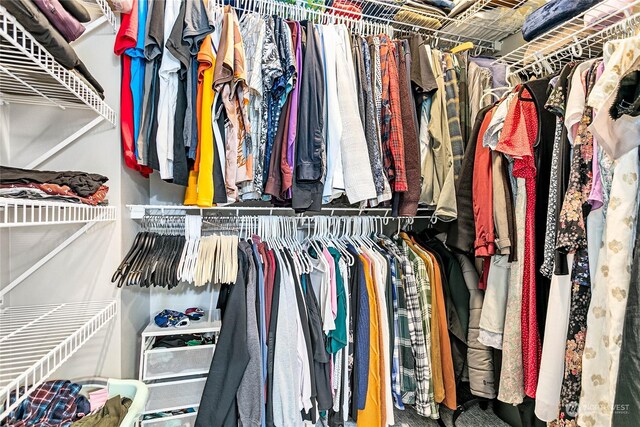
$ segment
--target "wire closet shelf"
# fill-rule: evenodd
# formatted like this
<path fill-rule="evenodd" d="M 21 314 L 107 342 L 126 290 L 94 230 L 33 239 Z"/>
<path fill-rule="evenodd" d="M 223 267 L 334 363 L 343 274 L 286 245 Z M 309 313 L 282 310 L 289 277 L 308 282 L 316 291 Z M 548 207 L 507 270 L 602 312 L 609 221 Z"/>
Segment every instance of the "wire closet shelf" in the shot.
<path fill-rule="evenodd" d="M 10 102 L 37 105 L 55 106 L 62 109 L 71 108 L 79 108 L 92 110 L 115 126 L 116 120 L 116 113 L 77 75 L 72 71 L 66 69 L 27 32 L 4 7 L 0 6 L 0 99 Z"/>
<path fill-rule="evenodd" d="M 404 2 L 397 2 L 389 0 L 366 0 L 361 3 L 362 10 L 357 12 L 344 10 L 335 4 L 328 6 L 317 4 L 313 1 L 293 3 L 276 0 L 239 0 L 235 2 L 235 9 L 242 11 L 255 11 L 265 14 L 276 14 L 293 19 L 309 19 L 319 23 L 342 22 L 356 32 L 366 35 L 371 35 L 383 32 L 404 34 L 418 33 L 431 37 L 430 44 L 442 47 L 452 46 L 467 41 L 473 42 L 478 51 L 494 51 L 500 48 L 499 40 L 518 31 L 524 19 L 525 12 L 531 10 L 533 4 L 538 4 L 543 0 L 481 0 L 457 17 L 450 17 L 434 8 L 426 9 L 419 3 L 411 0 Z M 513 18 L 514 13 L 521 19 L 503 19 L 508 16 Z"/>
<path fill-rule="evenodd" d="M 117 220 L 117 208 L 110 206 L 94 206 L 61 202 L 54 202 L 40 201 L 6 198 L 0 198 L 0 228 L 40 225 L 72 224 L 111 221 Z"/>
<path fill-rule="evenodd" d="M 541 74 L 558 72 L 564 65 L 573 60 L 593 58 L 600 56 L 607 41 L 636 35 L 640 26 L 640 0 L 634 0 L 621 7 L 613 7 L 607 2 L 598 3 L 588 10 L 563 23 L 497 59 L 496 63 L 508 65 L 512 73 Z"/>
<path fill-rule="evenodd" d="M 85 4 L 90 5 L 96 5 L 109 23 L 115 32 L 117 29 L 117 19 L 115 14 L 107 0 L 84 0 Z"/>
<path fill-rule="evenodd" d="M 0 401 L 1 407 L 0 420 L 6 418 L 18 405 L 81 347 L 113 318 L 117 311 L 116 301 L 98 301 L 18 307 L 0 309 Z"/>

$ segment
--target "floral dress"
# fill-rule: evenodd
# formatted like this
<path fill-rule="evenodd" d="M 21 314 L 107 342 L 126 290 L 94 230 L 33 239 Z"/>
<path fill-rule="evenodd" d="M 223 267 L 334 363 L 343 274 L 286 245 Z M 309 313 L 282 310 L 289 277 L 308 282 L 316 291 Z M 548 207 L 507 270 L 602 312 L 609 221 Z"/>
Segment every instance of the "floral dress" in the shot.
<path fill-rule="evenodd" d="M 571 275 L 571 300 L 565 359 L 564 376 L 561 390 L 559 418 L 554 424 L 560 426 L 575 426 L 582 383 L 582 361 L 587 330 L 587 313 L 591 297 L 591 286 L 587 240 L 586 219 L 590 209 L 588 201 L 593 182 L 592 172 L 593 152 L 593 137 L 588 129 L 593 117 L 592 107 L 586 106 L 575 138 L 568 187 L 558 221 L 557 250 L 566 253 L 575 253 Z M 587 96 L 594 84 L 598 64 L 593 64 L 587 75 Z"/>

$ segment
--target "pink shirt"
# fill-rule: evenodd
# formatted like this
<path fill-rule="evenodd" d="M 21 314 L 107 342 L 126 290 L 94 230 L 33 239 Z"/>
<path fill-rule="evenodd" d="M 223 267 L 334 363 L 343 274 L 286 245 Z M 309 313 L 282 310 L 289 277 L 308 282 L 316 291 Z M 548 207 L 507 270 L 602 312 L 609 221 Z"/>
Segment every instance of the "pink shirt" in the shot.
<path fill-rule="evenodd" d="M 330 280 L 331 302 L 331 309 L 334 320 L 337 316 L 337 289 L 336 280 L 335 263 L 333 258 L 326 248 L 323 248 L 323 254 L 327 261 L 329 265 L 330 273 Z"/>

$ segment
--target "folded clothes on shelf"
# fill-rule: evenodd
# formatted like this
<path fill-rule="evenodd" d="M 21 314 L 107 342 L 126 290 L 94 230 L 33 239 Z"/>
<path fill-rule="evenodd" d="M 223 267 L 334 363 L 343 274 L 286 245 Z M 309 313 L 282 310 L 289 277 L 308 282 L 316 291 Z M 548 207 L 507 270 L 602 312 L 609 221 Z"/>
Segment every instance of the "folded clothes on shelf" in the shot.
<path fill-rule="evenodd" d="M 351 19 L 358 20 L 362 19 L 362 7 L 360 2 L 351 1 L 347 0 L 334 0 L 332 4 L 333 9 L 330 13 L 334 14 L 334 15 L 346 17 Z"/>
<path fill-rule="evenodd" d="M 443 24 L 439 17 L 446 18 L 446 14 L 440 9 L 427 4 L 409 0 L 405 4 L 395 15 L 395 20 L 401 22 L 413 25 L 418 25 L 426 28 L 437 29 L 441 28 Z"/>
<path fill-rule="evenodd" d="M 59 0 L 59 1 L 63 8 L 77 20 L 82 23 L 87 23 L 91 21 L 91 16 L 87 9 L 83 6 L 79 0 Z"/>
<path fill-rule="evenodd" d="M 11 1 L 3 1 L 2 5 L 35 40 L 54 57 L 55 60 L 66 69 L 73 70 L 79 73 L 85 82 L 104 100 L 104 90 L 97 80 L 93 77 L 84 64 L 79 58 L 73 48 L 65 38 L 47 18 L 37 6 L 35 3 L 28 0 L 13 0 Z M 10 93 L 10 88 L 2 89 Z"/>
<path fill-rule="evenodd" d="M 79 38 L 85 31 L 85 28 L 71 13 L 70 14 L 59 0 L 33 0 L 33 2 L 47 18 L 52 26 L 56 28 L 69 43 Z"/>
<path fill-rule="evenodd" d="M 153 344 L 152 348 L 171 348 L 195 346 L 204 345 L 213 343 L 213 338 L 210 336 L 206 336 L 202 334 L 182 334 L 180 335 L 170 335 L 158 337 Z"/>
<path fill-rule="evenodd" d="M 0 184 L 52 184 L 63 187 L 66 186 L 77 197 L 87 198 L 96 194 L 108 180 L 108 177 L 98 174 L 79 171 L 48 171 L 24 169 L 5 166 L 0 166 Z"/>
<path fill-rule="evenodd" d="M 24 199 L 56 201 L 85 204 L 93 206 L 107 204 L 105 200 L 109 187 L 103 184 L 95 193 L 86 197 L 79 196 L 75 193 L 67 186 L 62 186 L 54 184 L 45 184 L 29 183 L 27 184 L 0 184 L 0 197 L 20 198 Z"/>
<path fill-rule="evenodd" d="M 415 0 L 419 3 L 438 8 L 447 13 L 451 12 L 455 5 L 453 1 L 449 0 Z"/>
<path fill-rule="evenodd" d="M 552 0 L 530 14 L 525 21 L 522 30 L 522 34 L 525 41 L 530 41 L 572 18 L 587 10 L 602 0 Z"/>

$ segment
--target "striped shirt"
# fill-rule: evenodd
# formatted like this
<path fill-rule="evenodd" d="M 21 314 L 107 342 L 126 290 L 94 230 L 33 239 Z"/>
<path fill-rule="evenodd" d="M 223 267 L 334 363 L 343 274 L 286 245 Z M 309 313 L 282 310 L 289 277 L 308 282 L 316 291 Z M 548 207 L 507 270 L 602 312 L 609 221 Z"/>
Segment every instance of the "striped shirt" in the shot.
<path fill-rule="evenodd" d="M 406 310 L 408 327 L 415 361 L 415 381 L 416 385 L 415 406 L 419 416 L 433 416 L 431 403 L 435 404 L 433 396 L 429 394 L 431 376 L 429 355 L 425 338 L 419 299 L 418 286 L 413 266 L 407 256 L 408 247 L 403 243 L 404 253 L 389 239 L 383 236 L 381 238 L 386 248 L 400 260 L 400 269 L 403 278 L 402 285 L 406 299 Z M 403 374 L 410 376 L 410 372 L 404 370 Z M 401 311 L 398 315 L 400 320 Z"/>
<path fill-rule="evenodd" d="M 448 122 L 453 158 L 453 164 L 454 176 L 457 181 L 461 169 L 464 152 L 464 144 L 460 121 L 460 101 L 458 83 L 456 70 L 453 63 L 453 58 L 451 54 L 445 53 L 443 57 L 445 64 L 444 76 L 445 84 L 445 94 L 447 110 Z"/>
<path fill-rule="evenodd" d="M 407 243 L 403 242 L 403 248 L 409 260 L 413 265 L 419 303 L 426 349 L 427 354 L 431 354 L 431 319 L 432 315 L 431 304 L 431 290 L 428 272 L 424 260 L 414 252 L 410 248 Z M 429 402 L 431 406 L 431 416 L 437 419 L 438 413 L 438 407 L 435 401 L 434 386 L 432 381 L 429 381 L 429 388 L 428 392 L 429 398 Z M 428 370 L 429 380 L 432 378 L 431 364 L 429 364 Z"/>

